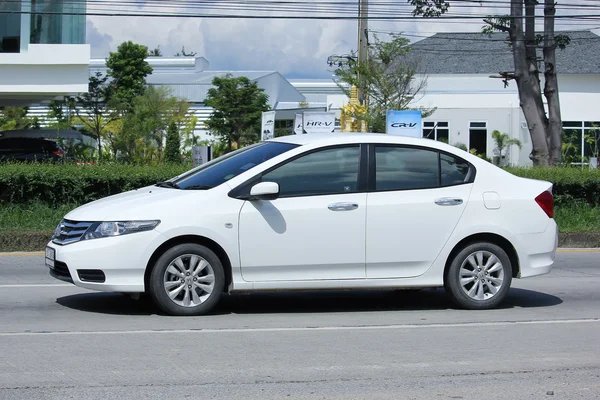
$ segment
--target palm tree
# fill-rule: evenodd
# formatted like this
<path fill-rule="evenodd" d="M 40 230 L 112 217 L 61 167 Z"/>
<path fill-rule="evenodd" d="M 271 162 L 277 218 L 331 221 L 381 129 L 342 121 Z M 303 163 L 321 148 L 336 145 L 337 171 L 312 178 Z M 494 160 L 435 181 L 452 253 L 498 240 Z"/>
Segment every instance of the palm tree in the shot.
<path fill-rule="evenodd" d="M 498 151 L 498 161 L 497 166 L 502 162 L 503 151 L 513 145 L 517 145 L 520 148 L 522 148 L 522 144 L 521 141 L 515 138 L 511 138 L 508 134 L 502 133 L 497 130 L 493 130 L 492 137 L 495 143 L 496 147 Z"/>

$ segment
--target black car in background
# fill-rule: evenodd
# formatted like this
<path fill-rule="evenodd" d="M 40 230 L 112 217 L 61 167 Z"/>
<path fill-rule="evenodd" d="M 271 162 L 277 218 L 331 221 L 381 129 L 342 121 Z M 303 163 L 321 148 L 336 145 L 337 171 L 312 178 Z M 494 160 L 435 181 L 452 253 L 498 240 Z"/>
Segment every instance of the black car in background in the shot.
<path fill-rule="evenodd" d="M 64 161 L 64 150 L 60 147 L 56 141 L 47 139 L 33 138 L 8 137 L 6 138 L 0 138 L 0 162 L 6 162 L 10 161 L 14 162 L 57 161 Z"/>

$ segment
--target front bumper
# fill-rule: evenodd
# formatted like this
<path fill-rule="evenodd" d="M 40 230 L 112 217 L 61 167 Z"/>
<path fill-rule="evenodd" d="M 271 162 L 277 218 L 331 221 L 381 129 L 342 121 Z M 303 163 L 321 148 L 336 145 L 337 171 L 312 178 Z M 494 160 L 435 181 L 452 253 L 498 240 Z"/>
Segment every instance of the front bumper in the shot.
<path fill-rule="evenodd" d="M 167 238 L 155 230 L 149 231 L 114 237 L 83 241 L 61 246 L 50 242 L 47 246 L 55 251 L 55 257 L 54 268 L 49 268 L 50 274 L 57 279 L 68 282 L 80 287 L 93 290 L 123 292 L 145 292 L 144 275 L 148 262 L 154 252 Z"/>

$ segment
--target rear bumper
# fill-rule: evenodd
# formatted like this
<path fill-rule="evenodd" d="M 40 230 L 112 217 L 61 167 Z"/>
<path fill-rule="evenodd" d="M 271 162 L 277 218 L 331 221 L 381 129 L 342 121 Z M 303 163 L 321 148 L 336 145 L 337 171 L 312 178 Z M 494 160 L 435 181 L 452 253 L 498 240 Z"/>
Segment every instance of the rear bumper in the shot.
<path fill-rule="evenodd" d="M 524 278 L 546 274 L 550 272 L 554 264 L 558 243 L 558 227 L 555 221 L 551 219 L 546 230 L 541 233 L 519 235 L 518 241 L 520 245 L 519 257 L 520 271 L 518 278 Z"/>

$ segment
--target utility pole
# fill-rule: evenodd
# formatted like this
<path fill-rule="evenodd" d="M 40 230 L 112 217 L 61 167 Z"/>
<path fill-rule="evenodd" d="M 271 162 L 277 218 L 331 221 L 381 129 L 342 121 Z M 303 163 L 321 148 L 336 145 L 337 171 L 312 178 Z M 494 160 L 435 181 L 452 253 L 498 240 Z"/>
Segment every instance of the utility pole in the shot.
<path fill-rule="evenodd" d="M 359 66 L 363 63 L 367 61 L 368 57 L 368 0 L 359 0 L 358 17 L 358 58 L 357 62 Z M 360 105 L 367 106 L 367 97 L 365 92 L 358 87 L 358 97 Z M 357 79 L 361 79 L 360 74 Z"/>

